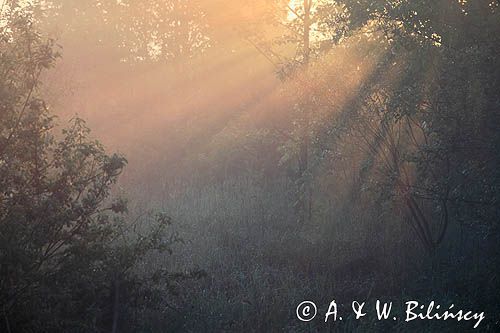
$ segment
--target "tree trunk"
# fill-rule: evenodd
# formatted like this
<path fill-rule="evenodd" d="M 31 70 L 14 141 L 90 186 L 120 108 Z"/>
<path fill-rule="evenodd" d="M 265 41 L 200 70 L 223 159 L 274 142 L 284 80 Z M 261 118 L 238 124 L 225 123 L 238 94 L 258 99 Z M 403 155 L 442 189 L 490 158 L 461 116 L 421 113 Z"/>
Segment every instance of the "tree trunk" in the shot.
<path fill-rule="evenodd" d="M 299 191 L 298 207 L 299 221 L 302 223 L 309 223 L 312 213 L 312 203 L 311 178 L 308 174 L 309 164 L 310 128 L 310 109 L 309 96 L 305 96 L 302 106 L 304 117 L 302 127 L 302 135 L 299 156 L 299 168 L 298 172 L 299 180 L 298 193 Z M 303 3 L 304 10 L 303 23 L 303 70 L 307 81 L 307 76 L 310 57 L 310 30 L 311 22 L 310 18 L 311 4 L 311 0 L 304 0 Z"/>

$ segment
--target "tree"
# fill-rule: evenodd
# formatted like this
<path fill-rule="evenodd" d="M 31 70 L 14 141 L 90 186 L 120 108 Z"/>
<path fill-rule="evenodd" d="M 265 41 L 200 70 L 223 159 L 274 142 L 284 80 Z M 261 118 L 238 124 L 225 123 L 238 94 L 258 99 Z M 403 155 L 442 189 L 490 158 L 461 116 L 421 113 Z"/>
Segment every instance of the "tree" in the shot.
<path fill-rule="evenodd" d="M 161 1 L 157 0 L 137 1 L 124 0 L 116 1 L 112 0 L 104 1 L 66 1 L 50 0 L 51 6 L 45 9 L 55 18 L 62 18 L 59 23 L 67 16 L 77 16 L 78 24 L 73 21 L 60 28 L 74 30 L 76 25 L 85 27 L 87 33 L 96 34 L 95 38 L 123 49 L 123 61 L 133 62 L 160 61 L 173 64 L 189 61 L 205 52 L 211 45 L 206 15 L 199 1 L 175 0 Z"/>
<path fill-rule="evenodd" d="M 356 102 L 343 110 L 346 123 L 332 122 L 337 138 L 351 132 L 361 139 L 366 150 L 366 155 L 359 171 L 359 187 L 371 182 L 385 197 L 403 208 L 412 227 L 424 246 L 433 253 L 444 238 L 450 221 L 477 220 L 480 215 L 487 224 L 493 220 L 493 206 L 498 196 L 498 175 L 493 166 L 498 137 L 494 129 L 498 127 L 498 118 L 491 112 L 499 107 L 494 92 L 498 87 L 497 72 L 491 68 L 499 68 L 494 54 L 499 48 L 498 40 L 493 37 L 498 31 L 498 4 L 494 2 L 466 2 L 447 1 L 440 3 L 421 1 L 370 1 L 358 2 L 342 1 L 352 17 L 359 16 L 351 21 L 356 30 L 360 24 L 370 24 L 374 29 L 376 38 L 382 37 L 389 52 L 381 61 L 373 81 L 364 85 L 364 92 L 355 98 Z M 463 183 L 475 184 L 465 189 Z M 487 186 L 483 179 L 489 179 Z"/>
<path fill-rule="evenodd" d="M 299 129 L 292 136 L 299 146 L 295 151 L 298 160 L 299 206 L 302 212 L 307 211 L 305 179 L 311 180 L 313 170 L 312 159 L 324 160 L 322 149 L 312 151 L 311 142 L 320 148 L 336 146 L 329 153 L 348 158 L 357 168 L 350 171 L 357 174 L 353 194 L 367 187 L 376 188 L 379 193 L 402 210 L 424 246 L 433 251 L 444 238 L 451 219 L 464 220 L 464 211 L 475 211 L 491 220 L 497 189 L 497 176 L 492 167 L 495 143 L 498 138 L 493 130 L 499 121 L 491 111 L 499 107 L 494 92 L 498 84 L 494 52 L 498 51 L 498 2 L 493 1 L 475 2 L 451 0 L 437 3 L 426 1 L 338 1 L 275 2 L 284 10 L 277 10 L 273 22 L 278 28 L 271 38 L 255 38 L 250 40 L 284 75 L 301 87 L 296 108 L 299 115 L 293 122 Z M 324 79 L 322 75 L 311 71 L 311 66 L 319 66 L 328 71 L 327 53 L 354 43 L 371 43 L 376 45 L 362 55 L 373 68 L 346 103 L 337 106 L 336 99 L 327 97 L 331 90 L 341 89 L 341 80 Z M 494 180 L 492 185 L 463 188 L 464 178 L 456 170 L 466 171 L 468 180 L 480 185 L 485 178 Z M 318 110 L 324 108 L 332 110 L 330 119 L 321 119 Z M 363 147 L 365 156 L 352 155 L 353 147 Z M 488 160 L 480 166 L 470 160 L 471 156 Z M 467 140 L 468 144 L 457 146 L 457 140 Z"/>
<path fill-rule="evenodd" d="M 314 140 L 314 132 L 312 124 L 314 117 L 314 109 L 318 109 L 317 100 L 322 93 L 316 89 L 315 79 L 309 68 L 312 60 L 316 60 L 343 37 L 346 16 L 343 8 L 327 1 L 302 0 L 304 1 L 273 1 L 269 10 L 272 14 L 262 21 L 258 21 L 257 24 L 268 24 L 279 32 L 270 32 L 265 28 L 259 27 L 263 34 L 247 33 L 247 40 L 259 50 L 269 61 L 275 65 L 275 70 L 282 79 L 296 82 L 292 89 L 291 95 L 295 96 L 292 120 L 292 128 L 289 142 L 284 145 L 283 151 L 294 151 L 294 153 L 285 153 L 283 161 L 294 155 L 297 165 L 294 180 L 297 186 L 295 208 L 300 224 L 307 223 L 311 220 L 313 195 L 312 190 L 313 172 L 310 164 L 311 156 L 311 144 Z M 332 25 L 333 20 L 338 24 Z"/>
<path fill-rule="evenodd" d="M 108 155 L 100 143 L 89 138 L 89 130 L 81 119 L 75 118 L 60 135 L 55 134 L 54 116 L 38 93 L 41 73 L 50 68 L 59 55 L 53 40 L 44 38 L 36 31 L 30 11 L 11 1 L 1 15 L 0 48 L 0 204 L 0 324 L 6 332 L 28 331 L 49 332 L 70 331 L 93 332 L 112 329 L 116 333 L 119 322 L 128 320 L 132 330 L 138 309 L 150 305 L 147 296 L 157 284 L 165 286 L 170 278 L 165 267 L 153 270 L 152 274 L 157 277 L 156 284 L 143 273 L 137 271 L 137 265 L 153 252 L 171 251 L 170 246 L 177 238 L 167 238 L 167 228 L 171 221 L 166 215 L 160 214 L 146 225 L 141 227 L 125 220 L 126 203 L 123 199 L 111 200 L 109 192 L 126 164 L 125 157 L 116 154 Z"/>

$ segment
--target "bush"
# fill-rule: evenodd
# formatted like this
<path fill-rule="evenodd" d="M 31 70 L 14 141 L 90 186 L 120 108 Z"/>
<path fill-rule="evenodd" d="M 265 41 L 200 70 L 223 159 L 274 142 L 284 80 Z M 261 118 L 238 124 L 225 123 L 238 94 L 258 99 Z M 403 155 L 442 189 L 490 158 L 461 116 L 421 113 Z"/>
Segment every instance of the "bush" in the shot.
<path fill-rule="evenodd" d="M 140 321 L 139 314 L 152 305 L 152 295 L 158 286 L 167 285 L 172 276 L 161 267 L 152 271 L 153 280 L 137 269 L 137 264 L 153 252 L 169 252 L 171 243 L 178 241 L 176 237 L 165 238 L 170 218 L 163 214 L 154 215 L 154 223 L 149 222 L 140 227 L 126 220 L 126 202 L 122 199 L 111 201 L 110 191 L 126 164 L 126 159 L 118 154 L 108 155 L 100 143 L 91 139 L 84 121 L 76 117 L 60 135 L 54 134 L 54 119 L 44 101 L 38 95 L 41 73 L 52 66 L 59 56 L 53 40 L 45 40 L 33 27 L 32 19 L 20 10 L 11 10 L 0 33 L 0 150 L 0 293 L 1 329 L 10 332 L 79 332 L 118 331 L 118 321 L 125 327 L 134 327 L 133 320 Z"/>

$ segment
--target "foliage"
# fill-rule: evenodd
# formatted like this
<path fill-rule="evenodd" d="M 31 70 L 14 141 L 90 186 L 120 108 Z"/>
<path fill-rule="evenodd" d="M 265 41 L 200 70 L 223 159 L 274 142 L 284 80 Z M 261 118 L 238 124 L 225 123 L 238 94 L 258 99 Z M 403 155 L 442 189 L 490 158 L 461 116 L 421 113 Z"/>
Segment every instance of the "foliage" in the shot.
<path fill-rule="evenodd" d="M 122 61 L 129 62 L 139 62 L 158 61 L 170 63 L 177 63 L 182 60 L 194 58 L 204 53 L 211 45 L 206 14 L 199 1 L 187 0 L 173 0 L 165 1 L 155 0 L 141 1 L 117 0 L 95 1 L 89 0 L 67 1 L 49 0 L 50 5 L 45 11 L 55 17 L 62 15 L 77 15 L 80 23 L 88 28 L 86 32 L 93 31 L 99 35 L 99 40 L 115 44 L 122 49 Z M 63 29 L 73 29 L 73 25 L 67 24 Z"/>
<path fill-rule="evenodd" d="M 221 47 L 202 61 L 211 70 L 170 91 L 195 90 L 223 81 L 212 80 L 225 65 L 254 65 L 243 60 L 259 53 L 272 63 L 279 79 L 268 94 L 255 95 L 237 109 L 220 111 L 213 97 L 209 108 L 195 102 L 196 113 L 183 115 L 186 127 L 171 126 L 169 135 L 157 135 L 158 145 L 148 147 L 158 158 L 140 162 L 149 174 L 133 189 L 149 204 L 164 207 L 185 222 L 183 232 L 198 240 L 175 257 L 178 267 L 187 262 L 199 263 L 210 272 L 210 278 L 179 292 L 180 280 L 203 277 L 203 271 L 175 274 L 164 268 L 165 256 L 173 251 L 172 244 L 181 241 L 177 234 L 163 236 L 171 220 L 165 214 L 128 222 L 126 201 L 110 199 L 111 190 L 127 161 L 120 155 L 108 155 L 100 144 L 92 140 L 84 122 L 77 118 L 60 135 L 54 134 L 54 119 L 37 92 L 39 75 L 58 58 L 55 43 L 36 33 L 29 18 L 16 11 L 3 27 L 1 44 L 0 231 L 2 326 L 12 330 L 83 331 L 116 330 L 117 315 L 120 331 L 161 331 L 176 330 L 207 331 L 323 330 L 321 319 L 306 326 L 296 320 L 290 307 L 294 301 L 315 296 L 326 305 L 332 295 L 347 300 L 365 297 L 422 298 L 465 303 L 492 314 L 487 331 L 498 317 L 498 290 L 500 166 L 500 122 L 499 1 L 360 0 L 304 1 L 148 1 L 63 1 L 57 9 L 78 12 L 80 19 L 104 26 L 131 58 L 187 64 L 210 47 Z M 239 22 L 238 30 L 254 50 L 238 53 L 235 42 L 220 38 L 228 31 L 207 24 L 206 8 L 225 16 L 225 5 L 237 12 L 240 3 L 249 21 Z M 341 329 L 401 329 L 401 323 L 359 322 L 347 317 Z M 180 171 L 159 167 L 169 144 L 173 146 Z M 239 76 L 220 91 L 230 94 L 246 86 Z M 450 329 L 432 321 L 414 329 L 428 331 Z M 169 108 L 158 95 L 149 92 L 142 97 Z M 255 66 L 250 82 L 254 84 L 265 69 Z M 309 200 L 309 223 L 302 216 Z M 169 86 L 158 80 L 162 92 Z M 186 75 L 186 67 L 173 74 Z M 170 295 L 185 299 L 178 303 Z M 159 196 L 151 189 L 161 187 Z"/>
<path fill-rule="evenodd" d="M 427 248 L 432 249 L 443 240 L 449 220 L 462 220 L 464 212 L 482 217 L 482 223 L 493 225 L 498 197 L 498 173 L 495 167 L 498 143 L 498 118 L 492 111 L 499 108 L 497 96 L 498 80 L 498 64 L 495 54 L 499 49 L 498 40 L 490 37 L 498 33 L 499 12 L 493 3 L 457 3 L 453 1 L 431 4 L 423 2 L 399 2 L 369 6 L 371 19 L 377 19 L 393 60 L 388 67 L 386 58 L 378 65 L 385 69 L 376 73 L 374 82 L 365 87 L 367 94 L 359 100 L 358 109 L 349 111 L 351 124 L 343 129 L 352 128 L 365 143 L 366 151 L 365 162 L 374 158 L 387 186 L 382 188 L 379 181 L 377 190 L 384 194 L 393 193 L 389 198 L 395 203 L 402 203 L 417 234 Z M 381 179 L 374 176 L 370 179 L 375 183 Z M 463 187 L 467 183 L 475 184 L 470 187 Z M 360 176 L 367 170 L 360 169 Z M 360 117 L 352 117 L 356 112 Z"/>
<path fill-rule="evenodd" d="M 151 273 L 164 277 L 153 281 L 137 270 L 137 265 L 153 253 L 170 253 L 172 244 L 178 241 L 178 237 L 167 238 L 167 229 L 171 222 L 169 216 L 157 215 L 142 227 L 125 219 L 126 203 L 123 199 L 110 200 L 111 189 L 127 162 L 124 157 L 116 154 L 108 155 L 100 143 L 90 138 L 89 131 L 82 119 L 74 118 L 69 127 L 55 135 L 54 117 L 38 93 L 41 73 L 52 66 L 59 56 L 53 40 L 43 38 L 34 28 L 30 14 L 22 10 L 10 10 L 0 36 L 0 164 L 0 305 L 2 330 L 9 332 L 35 331 L 40 332 L 93 332 L 116 329 L 117 318 L 127 313 L 132 314 L 149 305 L 144 295 L 178 277 L 169 275 L 163 265 Z"/>

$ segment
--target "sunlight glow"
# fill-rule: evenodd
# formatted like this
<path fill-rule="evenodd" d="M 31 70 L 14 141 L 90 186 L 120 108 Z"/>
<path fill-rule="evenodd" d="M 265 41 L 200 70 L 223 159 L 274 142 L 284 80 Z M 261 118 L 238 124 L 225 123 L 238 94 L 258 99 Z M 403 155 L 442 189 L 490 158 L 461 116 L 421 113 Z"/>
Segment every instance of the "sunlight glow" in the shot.
<path fill-rule="evenodd" d="M 303 1 L 301 0 L 290 0 L 288 5 L 290 9 L 288 10 L 287 19 L 290 21 L 297 19 L 297 15 L 293 12 L 296 11 L 297 11 L 298 8 L 300 8 Z"/>

